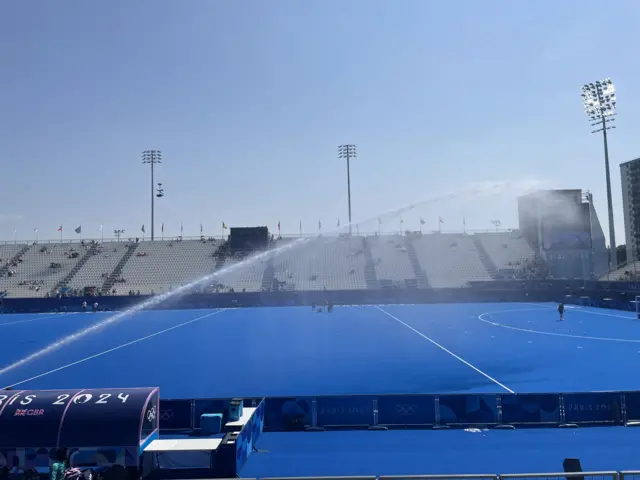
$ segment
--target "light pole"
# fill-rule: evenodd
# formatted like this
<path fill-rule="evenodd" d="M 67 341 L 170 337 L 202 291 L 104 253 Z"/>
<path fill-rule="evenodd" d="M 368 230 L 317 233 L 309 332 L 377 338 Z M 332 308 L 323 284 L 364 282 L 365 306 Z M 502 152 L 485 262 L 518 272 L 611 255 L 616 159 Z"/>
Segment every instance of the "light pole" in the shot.
<path fill-rule="evenodd" d="M 155 195 L 154 188 L 154 165 L 162 163 L 162 155 L 161 151 L 157 150 L 144 150 L 142 156 L 142 164 L 150 164 L 151 168 L 151 241 L 155 240 L 154 239 L 154 199 Z"/>
<path fill-rule="evenodd" d="M 617 257 L 612 199 L 609 160 L 607 131 L 616 127 L 610 124 L 615 120 L 616 99 L 615 88 L 610 78 L 583 85 L 581 88 L 585 112 L 591 121 L 591 126 L 598 127 L 590 133 L 603 133 L 606 181 L 608 210 L 610 250 L 610 266 L 614 267 L 617 266 Z"/>
<path fill-rule="evenodd" d="M 353 233 L 352 232 L 352 226 L 351 203 L 350 180 L 350 159 L 356 157 L 356 145 L 352 144 L 344 144 L 338 146 L 338 157 L 341 159 L 346 159 L 347 167 L 347 176 L 348 198 L 348 212 L 349 230 L 349 234 Z"/>
<path fill-rule="evenodd" d="M 114 229 L 114 235 L 117 239 L 118 244 L 120 240 L 120 236 L 126 231 L 123 229 Z"/>

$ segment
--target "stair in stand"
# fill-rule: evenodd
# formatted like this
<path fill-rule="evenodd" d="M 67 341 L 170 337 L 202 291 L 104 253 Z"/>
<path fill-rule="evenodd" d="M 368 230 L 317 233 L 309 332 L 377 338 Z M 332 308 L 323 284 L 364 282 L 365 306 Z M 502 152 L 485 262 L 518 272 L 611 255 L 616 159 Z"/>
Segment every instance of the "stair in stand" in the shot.
<path fill-rule="evenodd" d="M 50 292 L 51 295 L 55 295 L 59 289 L 69 286 L 68 285 L 75 276 L 91 257 L 97 253 L 98 247 L 98 243 L 93 243 L 90 247 L 67 275 L 63 279 L 58 282 Z"/>
<path fill-rule="evenodd" d="M 413 244 L 413 240 L 411 236 L 405 236 L 405 246 L 409 260 L 418 283 L 418 288 L 430 288 L 430 284 L 427 276 L 419 261 Z"/>
<path fill-rule="evenodd" d="M 120 276 L 124 267 L 132 256 L 137 248 L 139 244 L 137 243 L 133 243 L 128 246 L 127 251 L 111 273 L 108 276 L 101 288 L 101 292 L 108 295 L 111 290 Z"/>
<path fill-rule="evenodd" d="M 365 236 L 363 242 L 363 252 L 365 260 L 364 275 L 365 281 L 368 289 L 379 289 L 379 284 L 376 273 L 372 254 L 370 245 Z"/>
<path fill-rule="evenodd" d="M 475 247 L 481 262 L 493 280 L 499 279 L 498 268 L 487 253 L 482 243 L 479 239 L 474 236 L 473 241 Z"/>

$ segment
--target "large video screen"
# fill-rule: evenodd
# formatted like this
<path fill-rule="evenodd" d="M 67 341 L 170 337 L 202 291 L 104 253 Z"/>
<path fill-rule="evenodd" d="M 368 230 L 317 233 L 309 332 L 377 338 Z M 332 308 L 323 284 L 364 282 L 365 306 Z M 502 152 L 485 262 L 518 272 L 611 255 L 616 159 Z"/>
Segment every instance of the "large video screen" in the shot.
<path fill-rule="evenodd" d="M 231 228 L 229 240 L 231 250 L 239 251 L 252 251 L 264 249 L 268 248 L 269 236 L 268 227 L 240 227 L 238 228 Z"/>
<path fill-rule="evenodd" d="M 585 208 L 585 204 L 571 206 L 565 205 L 549 206 L 542 216 L 542 234 L 543 248 L 546 250 L 559 250 L 590 249 L 591 245 L 591 239 L 588 208 Z"/>

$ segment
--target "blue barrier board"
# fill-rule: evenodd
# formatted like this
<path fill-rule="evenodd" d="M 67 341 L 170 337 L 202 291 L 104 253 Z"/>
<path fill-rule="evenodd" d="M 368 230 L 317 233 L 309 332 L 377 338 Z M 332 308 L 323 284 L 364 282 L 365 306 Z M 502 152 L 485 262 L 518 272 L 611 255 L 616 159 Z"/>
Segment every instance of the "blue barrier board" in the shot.
<path fill-rule="evenodd" d="M 289 398 L 271 398 L 266 401 L 265 412 L 265 427 L 271 431 L 296 431 L 303 430 L 305 426 L 312 425 L 312 397 L 291 397 Z"/>
<path fill-rule="evenodd" d="M 247 423 L 242 429 L 239 434 L 236 441 L 236 472 L 240 472 L 246 463 L 250 454 L 251 454 L 255 445 L 263 431 L 265 416 L 265 401 L 263 400 L 256 408 L 256 410 Z"/>
<path fill-rule="evenodd" d="M 160 428 L 164 430 L 187 430 L 192 428 L 191 418 L 192 416 L 191 406 L 192 402 L 191 400 L 161 400 L 160 405 Z"/>
<path fill-rule="evenodd" d="M 640 420 L 640 392 L 628 392 L 623 395 L 625 395 L 626 417 L 627 421 L 635 421 Z"/>
<path fill-rule="evenodd" d="M 481 424 L 485 425 L 498 423 L 497 395 L 444 395 L 439 397 L 439 403 L 440 423 L 445 424 L 462 424 L 466 425 L 477 424 Z"/>
<path fill-rule="evenodd" d="M 620 422 L 621 418 L 621 394 L 612 392 L 595 392 L 591 393 L 586 393 L 564 394 L 564 401 L 565 421 L 568 423 L 590 423 L 597 422 L 601 423 L 608 422 Z"/>
<path fill-rule="evenodd" d="M 434 425 L 436 422 L 435 407 L 435 396 L 413 395 L 391 395 L 378 397 L 378 423 L 382 425 Z"/>
<path fill-rule="evenodd" d="M 373 400 L 378 397 L 372 396 L 345 396 L 341 397 L 317 397 L 317 419 L 318 426 L 354 426 L 373 425 Z"/>
<path fill-rule="evenodd" d="M 505 395 L 501 396 L 502 411 L 502 422 L 507 424 L 560 423 L 560 409 L 559 396 L 556 394 L 518 394 L 516 395 Z"/>

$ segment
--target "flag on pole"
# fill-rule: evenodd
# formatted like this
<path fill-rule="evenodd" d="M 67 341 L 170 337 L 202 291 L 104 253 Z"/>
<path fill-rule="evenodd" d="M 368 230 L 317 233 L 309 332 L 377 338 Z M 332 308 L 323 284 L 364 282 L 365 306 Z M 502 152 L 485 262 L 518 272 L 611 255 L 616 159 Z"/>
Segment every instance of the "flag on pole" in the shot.
<path fill-rule="evenodd" d="M 164 222 L 162 222 L 161 227 L 161 233 L 164 233 Z"/>
<path fill-rule="evenodd" d="M 442 217 L 439 216 L 439 224 L 444 224 L 444 219 L 443 221 Z"/>
<path fill-rule="evenodd" d="M 280 233 L 281 229 L 281 224 L 279 220 L 277 227 L 278 229 L 278 233 Z"/>
<path fill-rule="evenodd" d="M 226 230 L 227 228 L 228 230 L 227 224 L 226 226 L 225 222 L 222 222 L 222 228 Z"/>
<path fill-rule="evenodd" d="M 63 231 L 63 227 L 61 224 L 60 226 L 57 230 L 58 232 L 62 232 Z"/>
<path fill-rule="evenodd" d="M 99 227 L 98 231 L 101 232 L 103 231 L 103 227 L 102 223 Z"/>
<path fill-rule="evenodd" d="M 340 226 L 340 220 L 338 217 L 337 222 L 337 228 L 341 227 Z"/>
<path fill-rule="evenodd" d="M 141 228 L 142 233 L 145 233 L 145 228 L 144 223 Z"/>
<path fill-rule="evenodd" d="M 300 235 L 302 235 L 302 222 L 300 219 L 299 223 L 299 227 Z"/>
<path fill-rule="evenodd" d="M 200 232 L 202 235 L 203 231 L 203 225 L 201 222 L 200 227 Z"/>
<path fill-rule="evenodd" d="M 181 231 L 181 237 L 183 233 L 183 223 L 181 220 L 180 233 Z"/>
<path fill-rule="evenodd" d="M 81 225 L 76 228 L 74 230 L 76 234 L 81 234 L 82 228 L 81 230 Z"/>
<path fill-rule="evenodd" d="M 465 227 L 466 225 L 466 220 L 464 216 L 463 217 L 463 222 L 462 222 Z"/>
<path fill-rule="evenodd" d="M 322 226 L 321 221 L 319 221 L 318 224 L 318 229 L 321 230 Z"/>
<path fill-rule="evenodd" d="M 426 222 L 425 221 L 421 216 L 420 220 L 420 224 L 423 225 L 425 225 Z"/>
<path fill-rule="evenodd" d="M 382 222 L 381 218 L 378 218 L 378 224 L 381 225 L 382 223 Z"/>
<path fill-rule="evenodd" d="M 33 229 L 34 233 L 38 233 L 38 228 L 36 227 Z M 15 234 L 15 231 L 14 232 Z"/>

